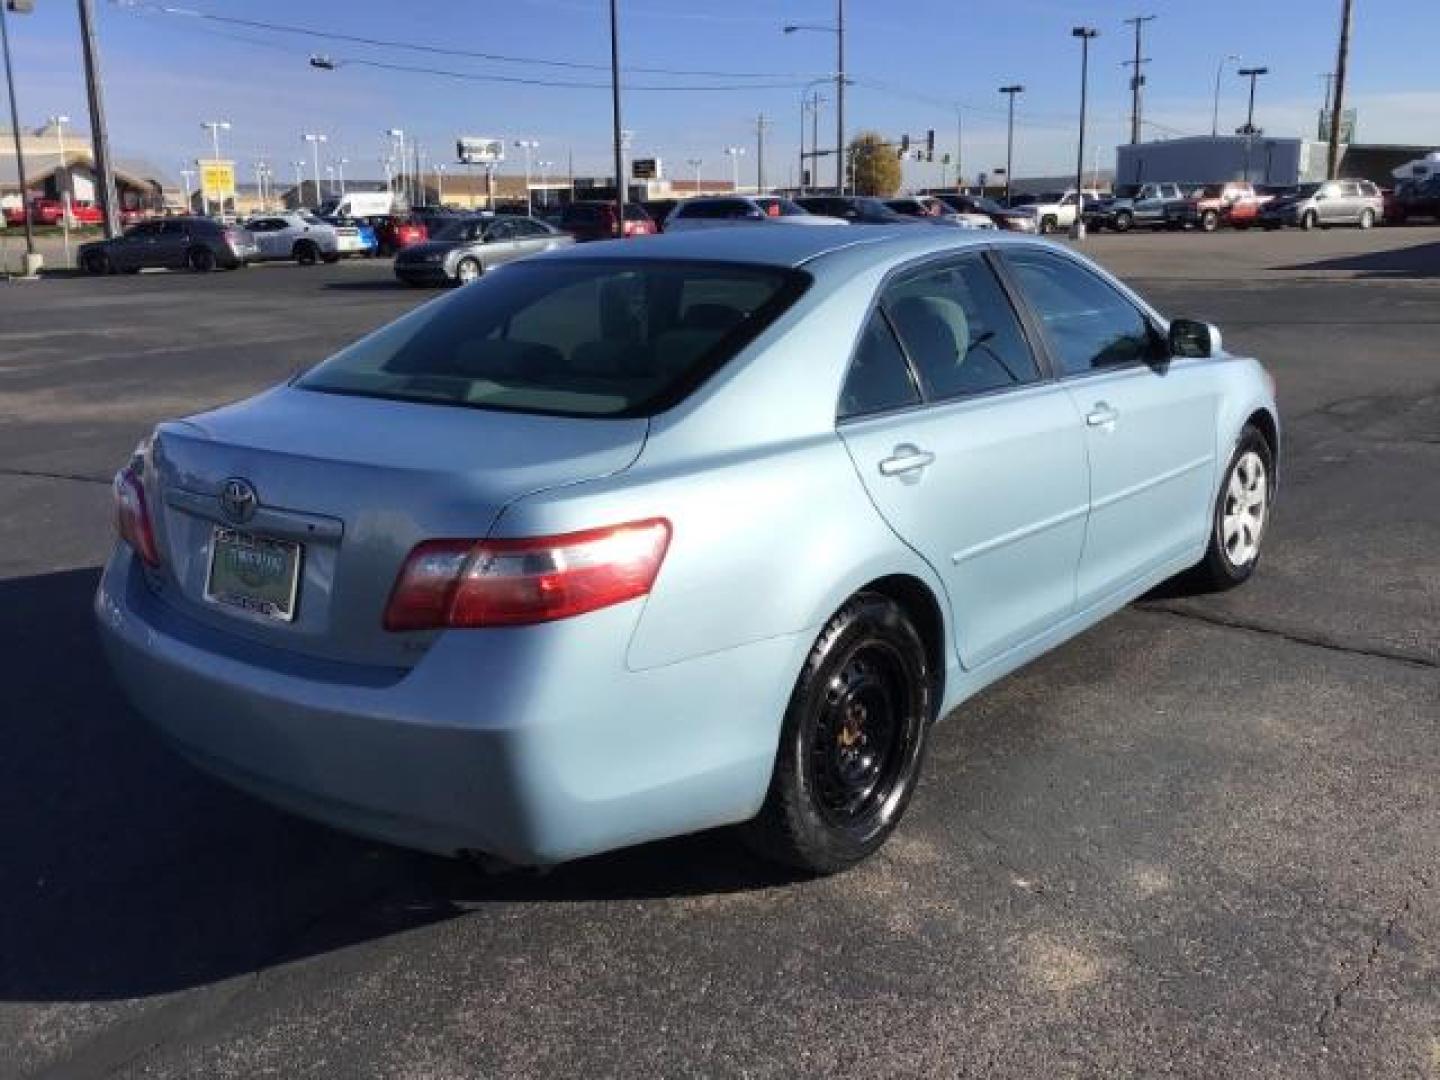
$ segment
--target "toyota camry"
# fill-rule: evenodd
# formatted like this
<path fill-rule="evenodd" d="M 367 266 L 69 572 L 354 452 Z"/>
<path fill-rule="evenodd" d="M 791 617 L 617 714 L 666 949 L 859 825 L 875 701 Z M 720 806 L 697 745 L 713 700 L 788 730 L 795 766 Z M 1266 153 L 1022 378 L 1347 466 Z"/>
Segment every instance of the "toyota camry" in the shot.
<path fill-rule="evenodd" d="M 233 405 L 160 425 L 114 479 L 119 538 L 94 602 L 108 655 L 128 696 L 188 760 L 261 798 L 350 831 L 421 849 L 539 865 L 730 823 L 762 854 L 813 873 L 840 871 L 874 852 L 901 821 L 919 777 L 933 723 L 982 688 L 1177 574 L 1210 589 L 1239 585 L 1256 569 L 1276 489 L 1279 426 L 1272 381 L 1257 361 L 1227 354 L 1214 326 L 1162 316 L 1126 286 L 1074 251 L 1020 235 L 902 227 L 847 230 L 777 226 L 767 230 L 710 230 L 568 248 L 507 265 L 365 337 L 284 384 Z"/>

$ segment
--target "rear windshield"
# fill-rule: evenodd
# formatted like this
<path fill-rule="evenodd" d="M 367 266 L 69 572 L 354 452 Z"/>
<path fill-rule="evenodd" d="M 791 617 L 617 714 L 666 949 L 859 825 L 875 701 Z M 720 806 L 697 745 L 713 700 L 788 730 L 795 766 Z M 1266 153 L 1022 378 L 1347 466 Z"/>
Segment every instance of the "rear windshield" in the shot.
<path fill-rule="evenodd" d="M 795 270 L 745 265 L 624 260 L 522 262 L 500 268 L 442 300 L 422 307 L 351 346 L 299 378 L 295 385 L 311 390 L 505 410 L 573 416 L 645 416 L 680 399 L 754 337 L 801 293 L 810 278 Z"/>

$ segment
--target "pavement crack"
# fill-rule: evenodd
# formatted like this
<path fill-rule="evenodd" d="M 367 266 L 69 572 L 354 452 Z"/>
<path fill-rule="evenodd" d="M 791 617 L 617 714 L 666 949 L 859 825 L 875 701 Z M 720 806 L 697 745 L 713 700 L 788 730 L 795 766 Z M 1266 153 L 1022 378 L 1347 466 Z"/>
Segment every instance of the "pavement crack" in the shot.
<path fill-rule="evenodd" d="M 1323 1042 L 1328 1039 L 1334 1018 L 1342 1007 L 1346 996 L 1360 987 L 1378 960 L 1383 946 L 1392 936 L 1399 920 L 1410 910 L 1412 899 L 1408 895 L 1401 904 L 1387 920 L 1371 944 L 1365 959 L 1353 977 L 1343 984 L 1332 994 L 1331 999 L 1316 1020 L 1316 1033 Z"/>
<path fill-rule="evenodd" d="M 1360 646 L 1339 641 L 1322 634 L 1279 629 L 1253 621 L 1206 611 L 1176 607 L 1166 603 L 1146 603 L 1135 605 L 1135 610 L 1193 620 L 1219 627 L 1244 631 L 1276 637 L 1300 645 L 1353 655 L 1380 659 L 1430 669 L 1440 669 L 1440 660 L 1421 653 L 1397 649 Z"/>
<path fill-rule="evenodd" d="M 111 479 L 76 473 L 69 473 L 38 470 L 31 470 L 0 467 L 0 476 L 62 480 L 101 485 L 110 485 Z"/>

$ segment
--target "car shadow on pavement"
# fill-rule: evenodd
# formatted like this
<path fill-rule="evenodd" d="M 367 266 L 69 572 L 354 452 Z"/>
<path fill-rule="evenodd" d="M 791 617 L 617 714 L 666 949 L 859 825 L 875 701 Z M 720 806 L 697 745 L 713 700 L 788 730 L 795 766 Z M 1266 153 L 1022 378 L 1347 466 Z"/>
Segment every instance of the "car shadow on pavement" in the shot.
<path fill-rule="evenodd" d="M 323 287 L 328 290 L 367 292 L 386 291 L 401 291 L 422 292 L 420 288 L 393 279 L 389 280 L 336 281 L 326 282 Z"/>
<path fill-rule="evenodd" d="M 1440 277 L 1440 242 L 1429 242 L 1395 249 L 1343 256 L 1302 263 L 1272 267 L 1273 270 L 1350 271 L 1363 278 L 1418 279 Z"/>
<path fill-rule="evenodd" d="M 602 900 L 733 892 L 777 885 L 793 879 L 755 859 L 726 831 L 664 842 L 561 866 L 547 873 L 513 870 L 492 874 L 471 863 L 432 857 L 354 839 L 281 813 L 210 780 L 178 759 L 125 703 L 104 662 L 89 606 L 99 574 L 92 568 L 0 581 L 0 642 L 8 675 L 0 760 L 0 810 L 4 855 L 0 862 L 0 1001 L 99 1001 L 149 996 L 194 987 L 477 912 L 494 903 Z"/>

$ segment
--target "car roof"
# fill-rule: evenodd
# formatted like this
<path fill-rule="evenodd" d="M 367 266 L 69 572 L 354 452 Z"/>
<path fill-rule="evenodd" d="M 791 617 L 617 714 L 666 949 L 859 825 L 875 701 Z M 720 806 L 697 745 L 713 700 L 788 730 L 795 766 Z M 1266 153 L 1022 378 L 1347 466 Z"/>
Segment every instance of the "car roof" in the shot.
<path fill-rule="evenodd" d="M 648 259 L 723 262 L 793 268 L 846 251 L 883 261 L 902 261 L 915 256 L 1002 242 L 1006 239 L 987 232 L 952 229 L 916 229 L 907 225 L 878 225 L 861 229 L 840 226 L 826 227 L 785 223 L 777 220 L 762 228 L 744 226 L 663 233 L 657 236 L 623 240 L 604 241 L 560 249 L 540 257 L 546 259 Z"/>

